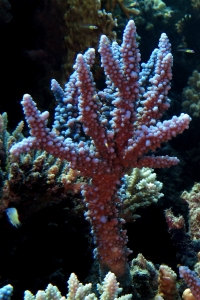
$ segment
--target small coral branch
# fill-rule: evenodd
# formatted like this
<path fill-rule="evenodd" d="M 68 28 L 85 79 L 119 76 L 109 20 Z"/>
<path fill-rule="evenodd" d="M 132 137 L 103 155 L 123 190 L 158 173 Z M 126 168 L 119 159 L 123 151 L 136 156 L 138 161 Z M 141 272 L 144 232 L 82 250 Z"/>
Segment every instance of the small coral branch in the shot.
<path fill-rule="evenodd" d="M 183 278 L 189 288 L 196 300 L 200 300 L 200 278 L 197 277 L 196 272 L 192 271 L 186 266 L 181 266 L 179 269 L 180 277 Z"/>

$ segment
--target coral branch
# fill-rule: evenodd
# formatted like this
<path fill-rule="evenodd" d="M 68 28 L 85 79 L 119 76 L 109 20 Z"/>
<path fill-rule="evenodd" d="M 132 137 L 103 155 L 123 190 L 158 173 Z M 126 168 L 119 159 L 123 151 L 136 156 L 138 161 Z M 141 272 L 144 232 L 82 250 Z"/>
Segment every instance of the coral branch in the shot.
<path fill-rule="evenodd" d="M 143 65 L 143 70 L 139 72 L 140 55 L 136 39 L 136 29 L 134 23 L 131 19 L 126 26 L 121 47 L 115 42 L 111 45 L 106 35 L 101 37 L 99 49 L 102 65 L 105 71 L 107 87 L 102 91 L 97 92 L 90 69 L 94 60 L 94 49 L 89 49 L 85 55 L 78 54 L 74 68 L 74 72 L 63 90 L 55 80 L 52 81 L 52 89 L 58 103 L 56 110 L 53 131 L 47 128 L 48 112 L 41 113 L 29 95 L 24 95 L 22 103 L 32 137 L 25 139 L 11 148 L 11 155 L 16 155 L 34 148 L 45 150 L 56 157 L 68 160 L 71 168 L 79 170 L 81 175 L 91 178 L 91 183 L 82 185 L 82 192 L 88 210 L 84 216 L 91 222 L 96 248 L 94 252 L 98 259 L 102 273 L 109 271 L 114 272 L 123 285 L 130 285 L 130 275 L 127 257 L 130 251 L 126 246 L 127 240 L 126 233 L 121 226 L 125 221 L 119 218 L 120 201 L 116 193 L 120 180 L 129 168 L 146 166 L 163 168 L 177 164 L 179 160 L 175 157 L 161 156 L 157 157 L 149 155 L 149 150 L 153 151 L 163 143 L 187 129 L 191 118 L 186 114 L 182 114 L 178 117 L 174 116 L 170 121 L 158 122 L 163 113 L 169 106 L 167 95 L 170 86 L 172 59 L 170 52 L 170 45 L 166 35 L 162 33 L 158 49 L 154 50 L 149 62 Z"/>

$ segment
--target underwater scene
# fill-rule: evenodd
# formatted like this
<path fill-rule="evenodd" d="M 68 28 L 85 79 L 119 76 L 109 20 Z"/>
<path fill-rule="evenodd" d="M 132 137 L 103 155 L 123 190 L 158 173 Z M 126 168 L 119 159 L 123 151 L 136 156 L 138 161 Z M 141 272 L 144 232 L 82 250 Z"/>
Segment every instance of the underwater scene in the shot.
<path fill-rule="evenodd" d="M 200 300 L 200 0 L 0 0 L 0 35 L 1 39 L 0 56 L 1 77 L 0 124 L 0 299 L 7 300 L 116 300 Z"/>

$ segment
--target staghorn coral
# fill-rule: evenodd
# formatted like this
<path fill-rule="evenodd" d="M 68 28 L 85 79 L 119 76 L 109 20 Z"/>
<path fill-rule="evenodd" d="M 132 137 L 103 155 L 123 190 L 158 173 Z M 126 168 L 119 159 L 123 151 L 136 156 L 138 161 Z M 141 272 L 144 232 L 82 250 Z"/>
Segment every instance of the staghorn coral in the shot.
<path fill-rule="evenodd" d="M 35 210 L 39 209 L 44 206 L 40 201 L 44 201 L 44 205 L 55 201 L 56 195 L 50 195 L 48 203 L 45 200 L 46 195 L 39 197 L 38 201 L 40 202 L 32 204 L 28 199 L 34 191 L 30 185 L 38 184 L 38 177 L 33 175 L 34 173 L 42 173 L 47 187 L 54 185 L 55 188 L 58 188 L 58 194 L 63 190 L 60 185 L 66 181 L 66 190 L 68 192 L 69 184 L 75 182 L 74 186 L 76 186 L 76 180 L 78 175 L 74 170 L 68 168 L 68 172 L 65 176 L 64 172 L 58 177 L 58 170 L 61 162 L 46 154 L 45 151 L 31 151 L 26 155 L 21 155 L 20 158 L 14 157 L 14 163 L 8 154 L 10 147 L 23 138 L 22 132 L 23 128 L 23 122 L 20 122 L 11 135 L 7 132 L 7 114 L 0 115 L 0 116 L 1 151 L 5 152 L 4 161 L 2 158 L 2 163 L 5 162 L 4 169 L 13 170 L 17 169 L 14 174 L 10 173 L 10 177 L 7 181 L 10 188 L 9 194 L 14 196 L 9 199 L 11 204 L 15 203 L 16 204 L 23 202 L 26 206 L 26 210 L 31 213 Z M 156 175 L 151 168 L 141 168 L 143 169 L 134 168 L 130 175 L 125 175 L 126 180 L 128 183 L 127 190 L 127 194 L 131 194 L 134 190 L 138 190 L 138 196 L 140 199 L 140 188 L 148 199 L 150 205 L 150 201 L 157 201 L 156 195 L 161 197 L 160 191 L 162 184 L 156 180 Z M 138 294 L 141 286 L 137 286 L 138 284 L 139 276 L 145 276 L 141 278 L 149 278 L 145 282 L 149 285 L 149 281 L 153 280 L 153 276 L 155 276 L 152 264 L 144 259 L 142 255 L 139 255 L 137 259 L 132 261 L 133 271 L 133 284 L 136 288 Z M 25 292 L 25 300 L 42 299 L 54 299 L 54 294 L 57 299 L 66 299 L 60 295 L 56 287 L 55 287 L 50 284 L 45 291 L 39 291 L 37 295 L 33 296 L 29 291 Z M 100 299 L 105 300 L 114 298 L 106 295 L 105 284 L 105 279 L 102 286 L 98 285 L 98 289 L 101 294 Z M 24 189 L 24 194 L 21 195 L 26 199 L 16 198 L 20 195 L 13 193 L 13 188 L 20 184 Z M 98 299 L 94 294 L 88 293 L 90 294 L 79 299 Z M 126 295 L 119 298 L 123 300 L 130 299 L 130 295 Z M 110 281 L 116 282 L 113 274 L 109 273 L 111 278 Z M 49 163 L 52 162 L 48 167 L 46 173 L 44 166 Z M 147 188 L 149 184 L 154 187 L 152 191 Z M 61 193 L 60 202 L 63 198 L 65 193 Z M 82 288 L 81 284 L 79 287 L 79 293 Z M 145 290 L 148 293 L 149 286 Z M 74 298 L 67 297 L 70 299 L 75 299 L 75 295 Z M 139 267 L 143 270 L 138 271 Z M 13 179 L 13 185 L 10 184 Z M 27 184 L 30 184 L 26 190 Z M 22 189 L 17 192 L 21 193 Z M 137 188 L 133 186 L 137 184 Z M 156 193 L 152 193 L 153 190 Z M 24 179 L 22 180 L 22 175 Z"/>
<path fill-rule="evenodd" d="M 118 296 L 121 292 L 123 288 L 119 288 L 119 284 L 116 279 L 116 277 L 113 273 L 109 272 L 105 277 L 101 285 L 99 283 L 97 286 L 98 291 L 101 297 L 97 297 L 94 293 L 91 292 L 92 287 L 91 283 L 84 285 L 78 281 L 76 274 L 72 273 L 68 281 L 68 293 L 66 297 L 62 297 L 60 292 L 57 287 L 50 284 L 47 287 L 45 291 L 38 291 L 35 296 L 29 291 L 25 291 L 24 300 L 65 300 L 63 299 L 72 300 L 98 300 L 96 299 L 105 300 L 115 300 L 113 299 L 127 300 L 131 299 L 132 295 L 131 294 L 127 294 L 123 296 L 119 297 Z"/>
<path fill-rule="evenodd" d="M 24 202 L 30 204 L 29 209 L 30 213 L 44 207 L 52 202 L 59 202 L 67 196 L 64 194 L 70 191 L 75 194 L 79 192 L 83 179 L 77 181 L 80 172 L 69 167 L 68 163 L 59 159 L 55 159 L 44 151 L 31 151 L 27 154 L 19 157 L 11 157 L 8 150 L 17 142 L 23 139 L 23 133 L 24 123 L 21 121 L 11 135 L 7 132 L 7 114 L 5 113 L 0 116 L 0 149 L 1 167 L 0 171 L 2 188 L 1 192 L 0 209 L 0 217 L 7 206 L 17 205 Z M 143 167 L 142 169 L 136 168 L 132 169 L 131 175 L 126 174 L 123 178 L 123 184 L 119 191 L 119 195 L 122 201 L 122 206 L 120 210 L 120 217 L 124 218 L 126 222 L 131 222 L 140 217 L 134 213 L 139 207 L 145 207 L 157 202 L 159 198 L 164 195 L 159 191 L 162 189 L 162 183 L 156 180 L 156 173 L 153 173 L 153 169 Z M 41 188 L 38 190 L 39 184 Z M 30 202 L 33 197 L 32 204 Z M 61 198 L 59 195 L 61 192 Z"/>
<path fill-rule="evenodd" d="M 129 176 L 127 173 L 123 178 L 123 183 L 118 193 L 118 194 L 122 200 L 122 206 L 121 217 L 125 219 L 126 222 L 130 222 L 136 219 L 139 216 L 134 214 L 137 209 L 141 207 L 146 207 L 152 204 L 157 202 L 159 198 L 163 196 L 163 194 L 159 192 L 162 188 L 162 183 L 156 180 L 156 173 L 153 173 L 153 169 L 144 167 L 140 169 L 138 168 L 133 168 Z"/>
<path fill-rule="evenodd" d="M 90 68 L 94 61 L 94 49 L 90 48 L 84 55 L 78 54 L 74 72 L 63 90 L 56 80 L 52 80 L 52 90 L 58 103 L 55 115 L 54 129 L 50 130 L 47 126 L 49 112 L 40 112 L 30 95 L 25 94 L 22 103 L 31 136 L 14 145 L 9 152 L 14 156 L 32 149 L 44 149 L 56 157 L 69 160 L 72 168 L 80 170 L 83 176 L 90 178 L 90 183 L 82 186 L 82 194 L 87 205 L 88 210 L 85 216 L 91 223 L 95 242 L 97 246 L 94 253 L 98 259 L 102 273 L 110 270 L 115 273 L 124 285 L 128 286 L 130 282 L 129 266 L 126 261 L 130 251 L 126 246 L 127 241 L 126 232 L 122 229 L 123 220 L 119 219 L 117 206 L 119 202 L 116 192 L 121 179 L 130 167 L 151 167 L 166 168 L 177 164 L 179 160 L 175 157 L 148 155 L 151 151 L 155 151 L 161 144 L 187 129 L 191 118 L 186 114 L 182 114 L 178 117 L 173 116 L 171 120 L 158 122 L 165 110 L 169 108 L 169 100 L 167 96 L 170 85 L 172 61 L 172 56 L 170 52 L 170 45 L 166 34 L 162 34 L 160 40 L 158 48 L 154 50 L 147 64 L 142 64 L 142 70 L 139 74 L 140 55 L 136 40 L 136 30 L 134 22 L 130 20 L 127 25 L 123 35 L 123 41 L 121 48 L 116 42 L 111 45 L 105 35 L 101 36 L 99 51 L 101 55 L 101 61 L 107 77 L 105 89 L 97 93 L 95 85 Z M 103 105 L 106 100 L 112 111 L 105 111 Z M 56 134 L 55 129 L 60 132 Z"/>
<path fill-rule="evenodd" d="M 33 213 L 50 204 L 59 202 L 68 197 L 67 193 L 70 192 L 74 194 L 78 193 L 80 189 L 80 185 L 83 184 L 82 179 L 77 180 L 79 172 L 70 168 L 67 162 L 57 159 L 43 151 L 31 151 L 25 155 L 20 155 L 20 157 L 10 157 L 8 149 L 23 138 L 22 131 L 25 124 L 21 121 L 11 135 L 7 130 L 7 114 L 5 113 L 0 116 L 0 159 L 1 163 L 0 174 L 1 185 L 0 190 L 0 218 L 6 208 L 10 206 L 25 206 L 26 210 L 26 217 Z"/>

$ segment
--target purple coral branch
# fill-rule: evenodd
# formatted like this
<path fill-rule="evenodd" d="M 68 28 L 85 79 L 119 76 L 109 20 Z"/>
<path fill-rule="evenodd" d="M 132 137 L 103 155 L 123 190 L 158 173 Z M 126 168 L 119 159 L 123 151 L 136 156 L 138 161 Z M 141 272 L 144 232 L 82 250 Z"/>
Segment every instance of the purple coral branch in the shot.
<path fill-rule="evenodd" d="M 192 271 L 186 266 L 181 266 L 179 269 L 180 277 L 183 278 L 187 285 L 190 289 L 192 293 L 196 300 L 200 300 L 200 278 L 198 277 L 197 276 L 196 272 Z"/>

